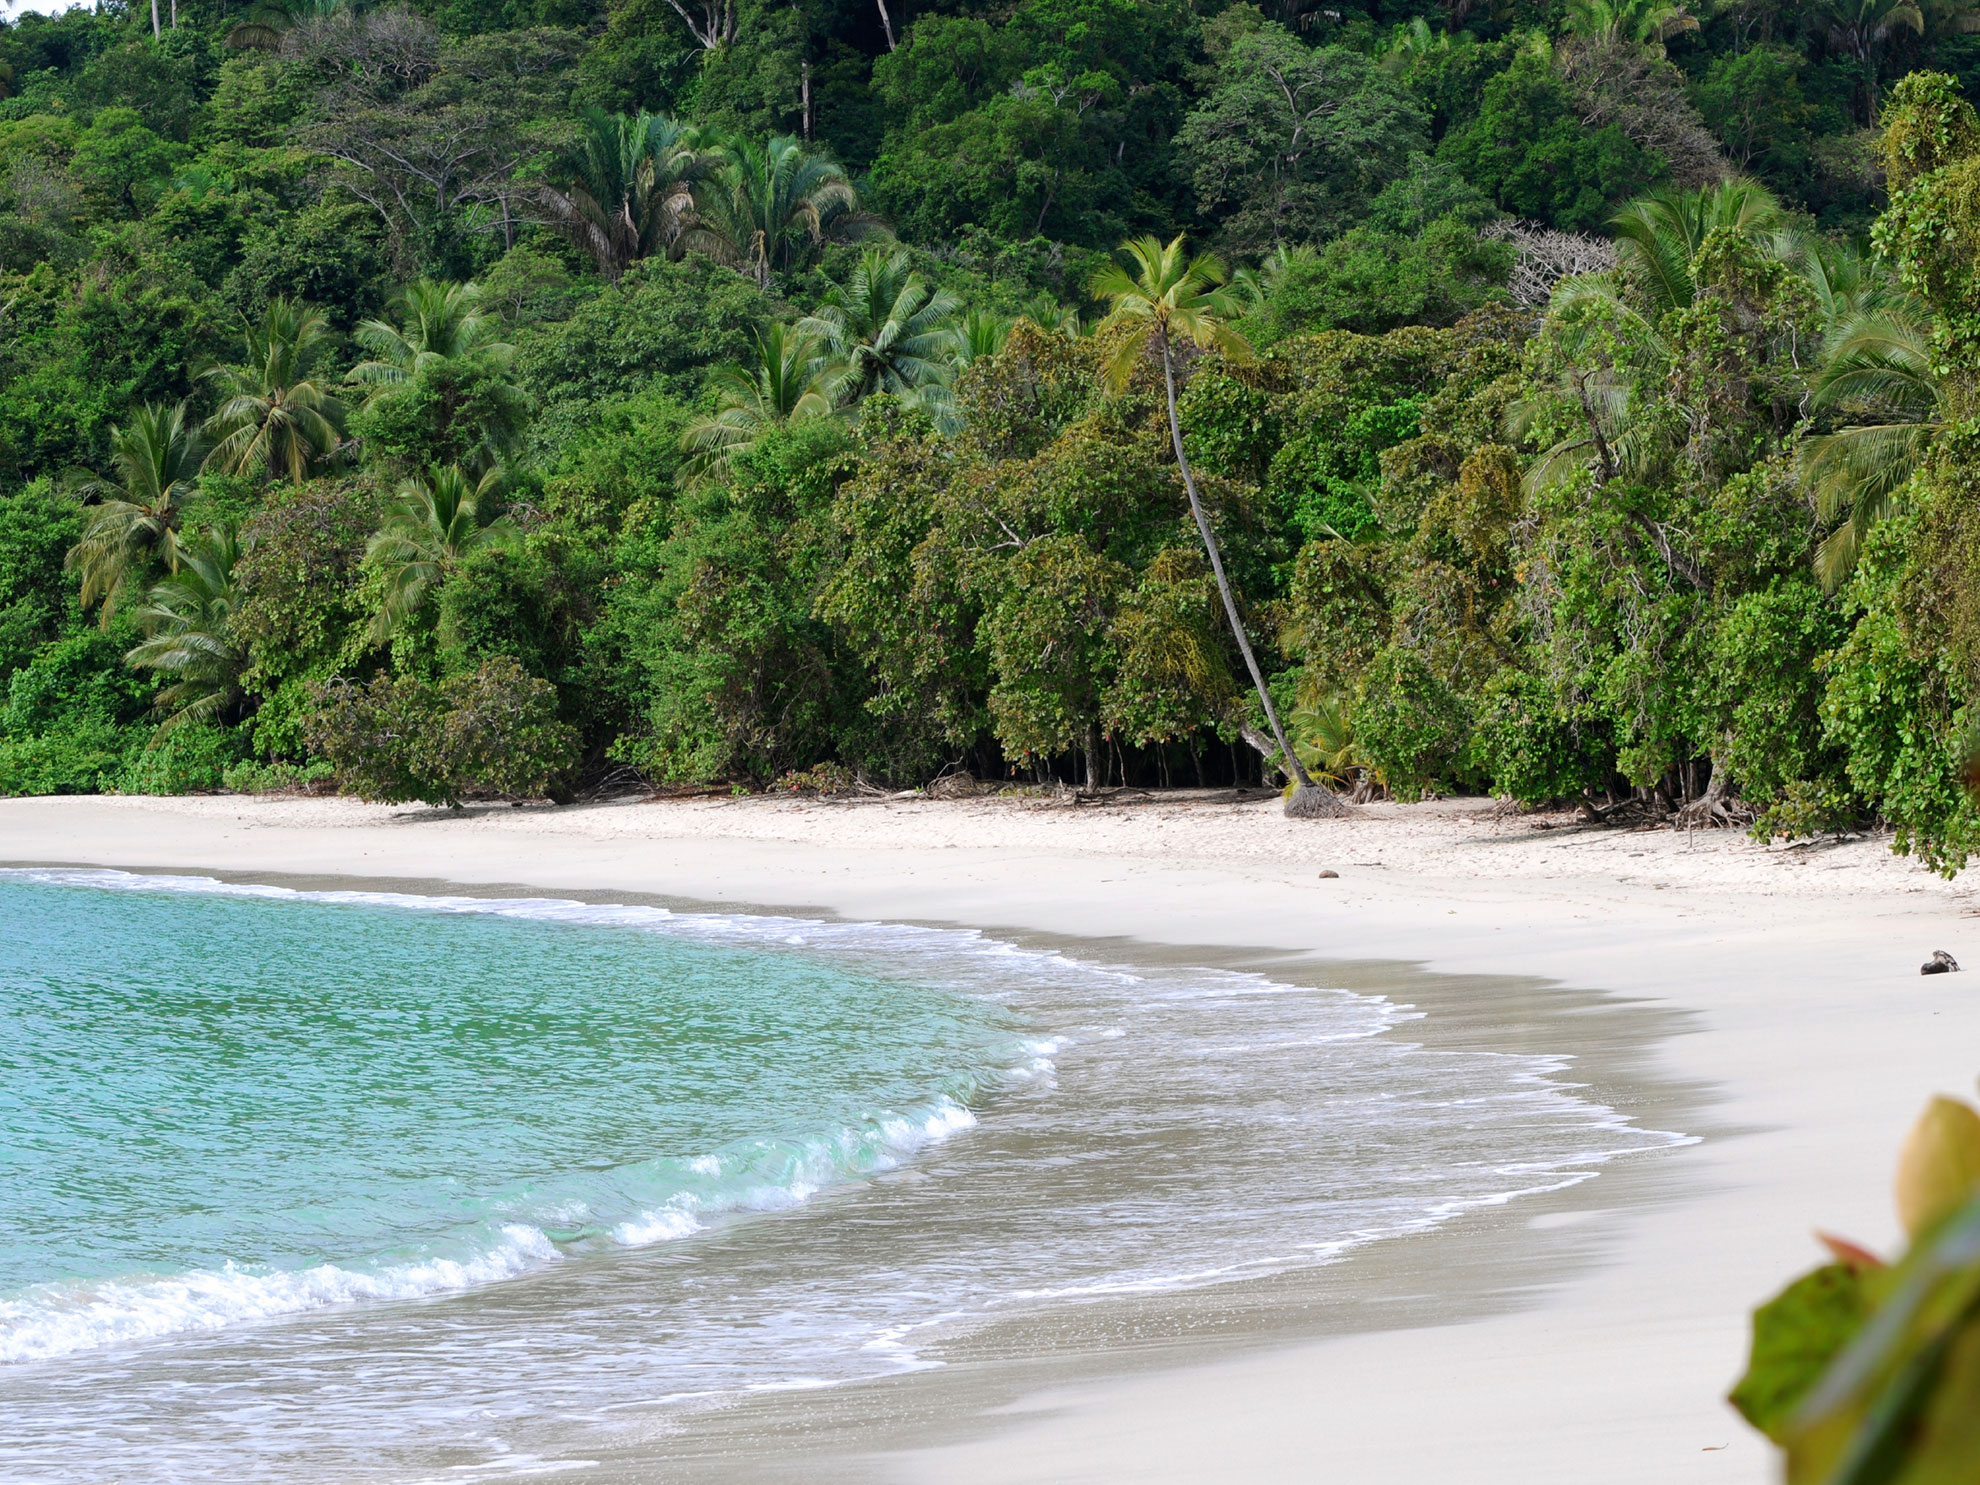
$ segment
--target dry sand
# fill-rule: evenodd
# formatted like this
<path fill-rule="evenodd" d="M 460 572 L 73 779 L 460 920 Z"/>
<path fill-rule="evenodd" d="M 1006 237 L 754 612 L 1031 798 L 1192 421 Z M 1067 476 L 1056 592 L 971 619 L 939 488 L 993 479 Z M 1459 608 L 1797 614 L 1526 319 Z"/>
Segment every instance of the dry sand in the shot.
<path fill-rule="evenodd" d="M 935 1418 L 914 1446 L 869 1456 L 832 1477 L 936 1482 L 1165 1481 L 1513 1482 L 1760 1481 L 1774 1477 L 1770 1452 L 1720 1400 L 1742 1362 L 1747 1308 L 1818 1257 L 1808 1232 L 1818 1225 L 1888 1249 L 1897 1240 L 1887 1185 L 1897 1140 L 1930 1092 L 1970 1093 L 1980 1064 L 1980 979 L 1918 975 L 1919 962 L 1941 947 L 1980 971 L 1973 893 L 1890 855 L 1886 839 L 1766 849 L 1733 833 L 1584 831 L 1569 817 L 1509 817 L 1479 802 L 1369 808 L 1350 821 L 1287 822 L 1269 800 L 1239 805 L 1224 797 L 1076 806 L 1007 800 L 822 803 L 753 799 L 448 812 L 323 800 L 0 800 L 0 861 L 210 870 L 236 875 L 333 874 L 656 894 L 686 900 L 1213 950 L 1272 949 L 1324 959 L 1405 960 L 1448 974 L 1534 974 L 1666 1008 L 1687 1030 L 1647 1050 L 1661 1079 L 1697 1089 L 1701 1142 L 1665 1157 L 1671 1178 L 1649 1187 L 1604 1177 L 1577 1189 L 1579 1206 L 1530 1218 L 1536 1227 L 1583 1219 L 1599 1234 L 1598 1261 L 1570 1266 L 1486 1313 L 1453 1299 L 1437 1321 L 1449 1275 L 1426 1270 L 1408 1327 L 1254 1349 L 1154 1371 L 1104 1368 L 978 1415 Z"/>

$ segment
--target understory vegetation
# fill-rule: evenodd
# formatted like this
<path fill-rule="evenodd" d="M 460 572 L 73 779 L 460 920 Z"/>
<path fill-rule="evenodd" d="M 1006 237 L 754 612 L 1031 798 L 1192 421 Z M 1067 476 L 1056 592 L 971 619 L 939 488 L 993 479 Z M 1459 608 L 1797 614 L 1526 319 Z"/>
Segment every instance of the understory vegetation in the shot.
<path fill-rule="evenodd" d="M 19 18 L 0 44 L 0 793 L 340 786 L 380 799 L 568 796 L 615 782 L 752 788 L 819 778 L 914 786 L 946 773 L 1101 786 L 1312 782 L 1353 797 L 1467 791 L 1580 804 L 1590 816 L 1807 834 L 1881 820 L 1934 867 L 1956 871 L 1980 840 L 1965 784 L 1980 668 L 1980 192 L 1980 13 L 1963 0 L 1720 0 L 1179 5 L 1163 0 L 759 4 L 757 0 L 192 0 Z"/>

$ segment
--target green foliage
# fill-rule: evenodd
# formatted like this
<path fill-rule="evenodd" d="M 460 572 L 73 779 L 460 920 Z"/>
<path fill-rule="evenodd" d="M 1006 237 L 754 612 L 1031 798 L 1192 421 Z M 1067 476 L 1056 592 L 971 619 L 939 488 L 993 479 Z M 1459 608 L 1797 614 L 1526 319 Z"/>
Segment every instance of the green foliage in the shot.
<path fill-rule="evenodd" d="M 1377 777 L 1397 799 L 1414 800 L 1441 786 L 1448 787 L 1464 780 L 1471 723 L 1464 701 L 1440 679 L 1418 653 L 1393 645 L 1379 652 L 1363 674 L 1351 709 L 1357 747 Z"/>
<path fill-rule="evenodd" d="M 1220 221 L 1222 241 L 1232 251 L 1257 254 L 1285 242 L 1307 242 L 1334 235 L 1356 221 L 1385 184 L 1402 174 L 1406 161 L 1427 143 L 1427 122 L 1407 92 L 1364 55 L 1344 47 L 1309 48 L 1283 29 L 1269 23 L 1232 41 L 1202 102 L 1185 120 L 1176 141 L 1205 217 Z"/>
<path fill-rule="evenodd" d="M 0 684 L 22 687 L 0 740 L 5 788 L 201 787 L 321 766 L 307 728 L 326 683 L 431 720 L 495 663 L 551 686 L 577 780 L 629 761 L 655 778 L 760 782 L 819 768 L 912 783 L 965 755 L 973 772 L 1111 761 L 1141 783 L 1260 740 L 1297 698 L 1300 741 L 1339 779 L 1550 798 L 1633 784 L 1643 812 L 1784 833 L 1880 821 L 1937 869 L 1956 870 L 1980 835 L 1961 781 L 1980 673 L 1980 447 L 1970 422 L 1980 378 L 1980 121 L 1963 96 L 1973 48 L 1949 12 L 1920 33 L 1897 0 L 1819 6 L 1802 20 L 1610 3 L 1449 18 L 1180 6 L 1169 0 L 1018 0 L 1001 10 L 530 0 L 424 0 L 416 6 L 194 16 L 154 38 L 141 11 L 23 15 L 0 39 Z M 460 797 L 434 745 L 392 788 Z M 241 538 L 225 582 L 202 546 L 221 527 Z M 190 706 L 189 742 L 147 746 L 159 720 Z M 1876 256 L 1854 244 L 1889 179 Z"/>
<path fill-rule="evenodd" d="M 1510 270 L 1515 251 L 1506 242 L 1487 240 L 1455 214 L 1447 214 L 1412 232 L 1392 231 L 1373 226 L 1356 226 L 1328 243 L 1321 253 L 1291 260 L 1273 285 L 1264 307 L 1271 339 L 1337 329 L 1377 335 L 1409 324 L 1450 325 L 1492 298 Z"/>
<path fill-rule="evenodd" d="M 700 257 L 677 262 L 649 258 L 630 270 L 619 283 L 582 306 L 569 319 L 519 334 L 517 368 L 521 381 L 543 408 L 542 425 L 563 435 L 595 405 L 653 389 L 685 402 L 694 398 L 709 367 L 745 359 L 757 327 L 775 315 L 776 303 L 749 281 Z"/>
<path fill-rule="evenodd" d="M 212 726 L 188 726 L 172 730 L 149 745 L 133 751 L 115 785 L 118 792 L 132 794 L 174 795 L 215 792 L 225 786 L 226 775 L 240 762 L 244 740 L 235 732 Z"/>
<path fill-rule="evenodd" d="M 141 746 L 150 728 L 138 725 L 150 702 L 147 687 L 119 662 L 124 637 L 87 628 L 47 644 L 9 678 L 4 707 L 0 707 L 0 794 L 87 793 L 114 787 L 128 756 Z"/>
<path fill-rule="evenodd" d="M 81 512 L 75 500 L 44 479 L 11 492 L 0 492 L 0 682 L 28 661 L 36 649 L 55 634 L 69 609 L 70 595 L 63 575 L 64 557 L 82 530 Z"/>
<path fill-rule="evenodd" d="M 1483 691 L 1471 743 L 1476 763 L 1492 781 L 1494 789 L 1527 806 L 1577 796 L 1585 789 L 1603 784 L 1609 775 L 1615 744 L 1599 721 L 1563 715 L 1554 696 L 1539 678 L 1508 669 L 1490 679 Z"/>
<path fill-rule="evenodd" d="M 575 761 L 576 735 L 558 716 L 555 687 L 526 675 L 513 659 L 502 656 L 437 684 L 420 678 L 378 676 L 366 688 L 339 681 L 317 687 L 308 726 L 309 745 L 333 765 L 344 788 L 365 798 L 389 802 L 417 801 L 456 806 L 471 796 L 537 798 L 556 787 Z"/>
<path fill-rule="evenodd" d="M 1805 1275 L 1755 1313 L 1753 1346 L 1748 1372 L 1731 1395 L 1735 1405 L 1784 1450 L 1788 1485 L 1870 1480 L 1926 1485 L 1969 1478 L 1980 1453 L 1975 1407 L 1980 1401 L 1980 1137 L 1980 1114 L 1956 1099 L 1933 1098 L 1900 1151 L 1896 1189 L 1898 1209 L 1911 1241 L 1910 1250 L 1891 1266 L 1855 1247 L 1824 1239 L 1841 1260 Z"/>
<path fill-rule="evenodd" d="M 1443 137 L 1438 153 L 1506 212 L 1561 228 L 1582 230 L 1602 223 L 1614 205 L 1650 183 L 1657 173 L 1655 161 L 1611 123 L 1592 130 L 1581 123 L 1548 59 L 1535 51 L 1522 50 L 1505 71 L 1484 86 L 1477 117 Z"/>
<path fill-rule="evenodd" d="M 1729 1398 L 1744 1417 L 1777 1443 L 1784 1442 L 1795 1414 L 1832 1363 L 1862 1327 L 1872 1308 L 1871 1290 L 1861 1269 L 1833 1262 L 1801 1276 L 1754 1312 L 1752 1351 L 1749 1367 Z"/>

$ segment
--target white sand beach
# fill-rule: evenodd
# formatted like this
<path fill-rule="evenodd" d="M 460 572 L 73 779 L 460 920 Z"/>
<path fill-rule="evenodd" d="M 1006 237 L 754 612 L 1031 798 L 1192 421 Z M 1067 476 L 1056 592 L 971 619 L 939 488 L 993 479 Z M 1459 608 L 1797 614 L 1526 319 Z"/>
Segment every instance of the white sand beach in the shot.
<path fill-rule="evenodd" d="M 1345 821 L 1286 821 L 1270 799 L 1236 804 L 1228 796 L 1078 805 L 1002 799 L 842 803 L 753 798 L 446 812 L 326 799 L 70 798 L 0 800 L 0 863 L 380 878 L 657 895 L 692 902 L 976 927 L 997 932 L 1214 950 L 1279 951 L 1324 960 L 1405 960 L 1442 973 L 1535 975 L 1668 1010 L 1680 1032 L 1643 1049 L 1661 1079 L 1693 1090 L 1698 1143 L 1664 1153 L 1654 1184 L 1597 1178 L 1576 1189 L 1573 1206 L 1535 1215 L 1535 1232 L 1580 1223 L 1592 1258 L 1485 1307 L 1436 1301 L 1450 1280 L 1436 1265 L 1407 1277 L 1421 1297 L 1401 1327 L 1232 1349 L 1156 1369 L 1095 1366 L 1070 1383 L 1057 1374 L 994 1410 L 925 1419 L 912 1442 L 845 1463 L 844 1478 L 954 1482 L 1139 1481 L 1543 1482 L 1760 1481 L 1774 1478 L 1771 1452 L 1721 1400 L 1743 1361 L 1747 1309 L 1816 1259 L 1815 1226 L 1888 1250 L 1897 1241 L 1888 1183 L 1898 1139 L 1931 1092 L 1971 1093 L 1980 1065 L 1980 926 L 1969 881 L 1946 882 L 1889 853 L 1886 838 L 1769 848 L 1728 832 L 1584 830 L 1571 816 L 1520 817 L 1479 801 L 1372 807 Z M 1970 972 L 1921 978 L 1918 965 L 1936 948 L 1950 951 Z"/>

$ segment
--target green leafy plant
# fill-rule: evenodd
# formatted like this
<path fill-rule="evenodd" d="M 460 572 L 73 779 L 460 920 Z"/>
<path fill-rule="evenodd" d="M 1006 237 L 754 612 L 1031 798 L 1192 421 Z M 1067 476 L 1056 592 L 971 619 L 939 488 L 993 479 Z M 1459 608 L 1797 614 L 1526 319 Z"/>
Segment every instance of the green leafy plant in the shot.
<path fill-rule="evenodd" d="M 415 677 L 377 676 L 364 688 L 343 680 L 319 685 L 306 729 L 310 746 L 333 766 L 345 789 L 367 799 L 389 802 L 417 801 L 453 807 L 472 796 L 537 798 L 557 787 L 575 761 L 576 735 L 557 715 L 557 692 L 549 683 L 526 675 L 513 659 L 501 656 L 438 684 Z"/>
<path fill-rule="evenodd" d="M 1911 1246 L 1889 1265 L 1854 1244 L 1825 1237 L 1835 1260 L 1801 1277 L 1756 1312 L 1750 1365 L 1730 1397 L 1742 1414 L 1784 1450 L 1788 1485 L 1943 1485 L 1972 1479 L 1980 1468 L 1980 1113 L 1964 1102 L 1940 1096 L 1929 1102 L 1900 1151 L 1895 1189 L 1898 1210 Z"/>

